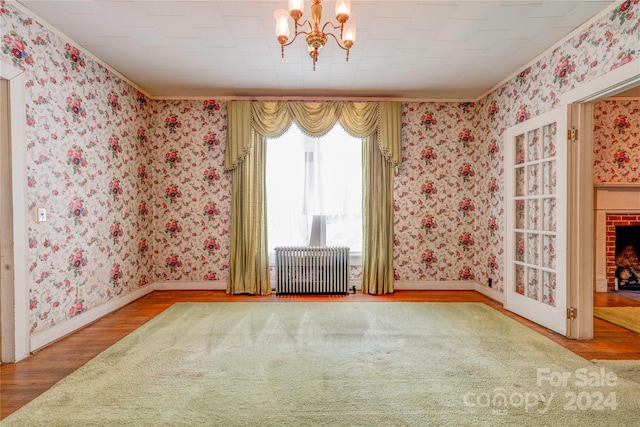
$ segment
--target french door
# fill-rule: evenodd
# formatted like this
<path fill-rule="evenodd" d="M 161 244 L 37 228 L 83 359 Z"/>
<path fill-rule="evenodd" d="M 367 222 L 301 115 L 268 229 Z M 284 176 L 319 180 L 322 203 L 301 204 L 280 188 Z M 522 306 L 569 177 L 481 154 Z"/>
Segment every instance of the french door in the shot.
<path fill-rule="evenodd" d="M 506 134 L 505 149 L 505 206 L 506 218 L 505 231 L 506 235 L 505 266 L 505 308 L 563 335 L 567 334 L 567 196 L 567 149 L 568 107 L 562 107 L 507 129 Z"/>

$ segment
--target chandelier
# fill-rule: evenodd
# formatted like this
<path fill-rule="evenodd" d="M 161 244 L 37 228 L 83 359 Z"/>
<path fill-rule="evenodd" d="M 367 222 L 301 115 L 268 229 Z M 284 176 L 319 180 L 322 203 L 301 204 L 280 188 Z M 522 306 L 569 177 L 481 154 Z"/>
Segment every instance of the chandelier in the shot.
<path fill-rule="evenodd" d="M 337 25 L 330 21 L 321 24 L 322 16 L 322 0 L 312 0 L 311 13 L 311 20 L 300 21 L 303 14 L 304 4 L 303 0 L 289 0 L 289 12 L 283 9 L 275 10 L 274 15 L 276 22 L 276 34 L 282 50 L 282 55 L 284 59 L 284 48 L 294 42 L 299 35 L 305 34 L 309 54 L 313 61 L 313 68 L 315 72 L 319 51 L 326 43 L 329 37 L 333 38 L 339 47 L 346 51 L 346 62 L 349 57 L 349 50 L 353 45 L 356 35 L 355 22 L 348 23 L 350 15 L 350 0 L 337 0 L 335 9 Z M 289 32 L 288 19 L 289 15 L 295 21 L 295 27 L 293 39 L 289 41 Z M 324 32 L 328 26 L 340 31 L 340 39 L 331 32 Z M 308 31 L 301 31 L 298 27 L 303 27 L 308 24 Z"/>

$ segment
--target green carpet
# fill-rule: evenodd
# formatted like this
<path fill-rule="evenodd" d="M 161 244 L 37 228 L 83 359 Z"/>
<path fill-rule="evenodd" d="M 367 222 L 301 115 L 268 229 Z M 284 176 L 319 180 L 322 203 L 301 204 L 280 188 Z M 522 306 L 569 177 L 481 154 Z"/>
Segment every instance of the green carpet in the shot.
<path fill-rule="evenodd" d="M 628 307 L 594 307 L 594 316 L 637 333 L 640 333 L 640 307 Z"/>
<path fill-rule="evenodd" d="M 593 362 L 599 366 L 605 367 L 608 370 L 615 372 L 618 377 L 625 378 L 640 384 L 640 360 L 593 360 Z"/>
<path fill-rule="evenodd" d="M 293 302 L 289 303 L 180 303 L 172 307 L 109 348 L 1 423 L 7 426 L 417 426 L 636 426 L 640 417 L 640 384 L 626 377 L 617 377 L 614 371 L 581 358 L 482 303 Z"/>

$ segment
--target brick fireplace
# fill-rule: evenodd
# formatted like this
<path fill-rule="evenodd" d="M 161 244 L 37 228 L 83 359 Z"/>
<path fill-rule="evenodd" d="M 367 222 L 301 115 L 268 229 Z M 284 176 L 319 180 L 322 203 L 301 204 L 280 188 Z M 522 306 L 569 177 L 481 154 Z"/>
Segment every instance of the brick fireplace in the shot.
<path fill-rule="evenodd" d="M 596 221 L 595 234 L 596 239 L 595 258 L 595 287 L 597 292 L 605 292 L 613 290 L 615 286 L 616 262 L 616 227 L 640 226 L 640 183 L 597 183 L 595 187 Z"/>
<path fill-rule="evenodd" d="M 616 238 L 619 230 L 628 227 L 640 227 L 640 213 L 636 214 L 606 214 L 606 268 L 607 290 L 613 290 L 615 286 L 616 268 L 616 257 L 623 248 L 620 243 Z"/>

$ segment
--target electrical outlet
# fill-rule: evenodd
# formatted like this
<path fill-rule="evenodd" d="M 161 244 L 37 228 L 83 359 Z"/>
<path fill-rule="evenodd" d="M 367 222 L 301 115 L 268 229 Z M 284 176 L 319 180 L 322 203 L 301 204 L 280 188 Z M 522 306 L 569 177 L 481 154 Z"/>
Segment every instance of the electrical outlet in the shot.
<path fill-rule="evenodd" d="M 76 289 L 76 299 L 79 300 L 84 300 L 85 295 L 84 294 L 84 288 L 81 286 L 77 286 Z"/>
<path fill-rule="evenodd" d="M 492 287 L 492 278 L 488 278 L 487 285 L 488 283 L 488 287 Z"/>
<path fill-rule="evenodd" d="M 37 210 L 37 221 L 40 222 L 46 222 L 47 220 L 47 215 L 46 208 L 42 207 L 39 207 Z"/>

